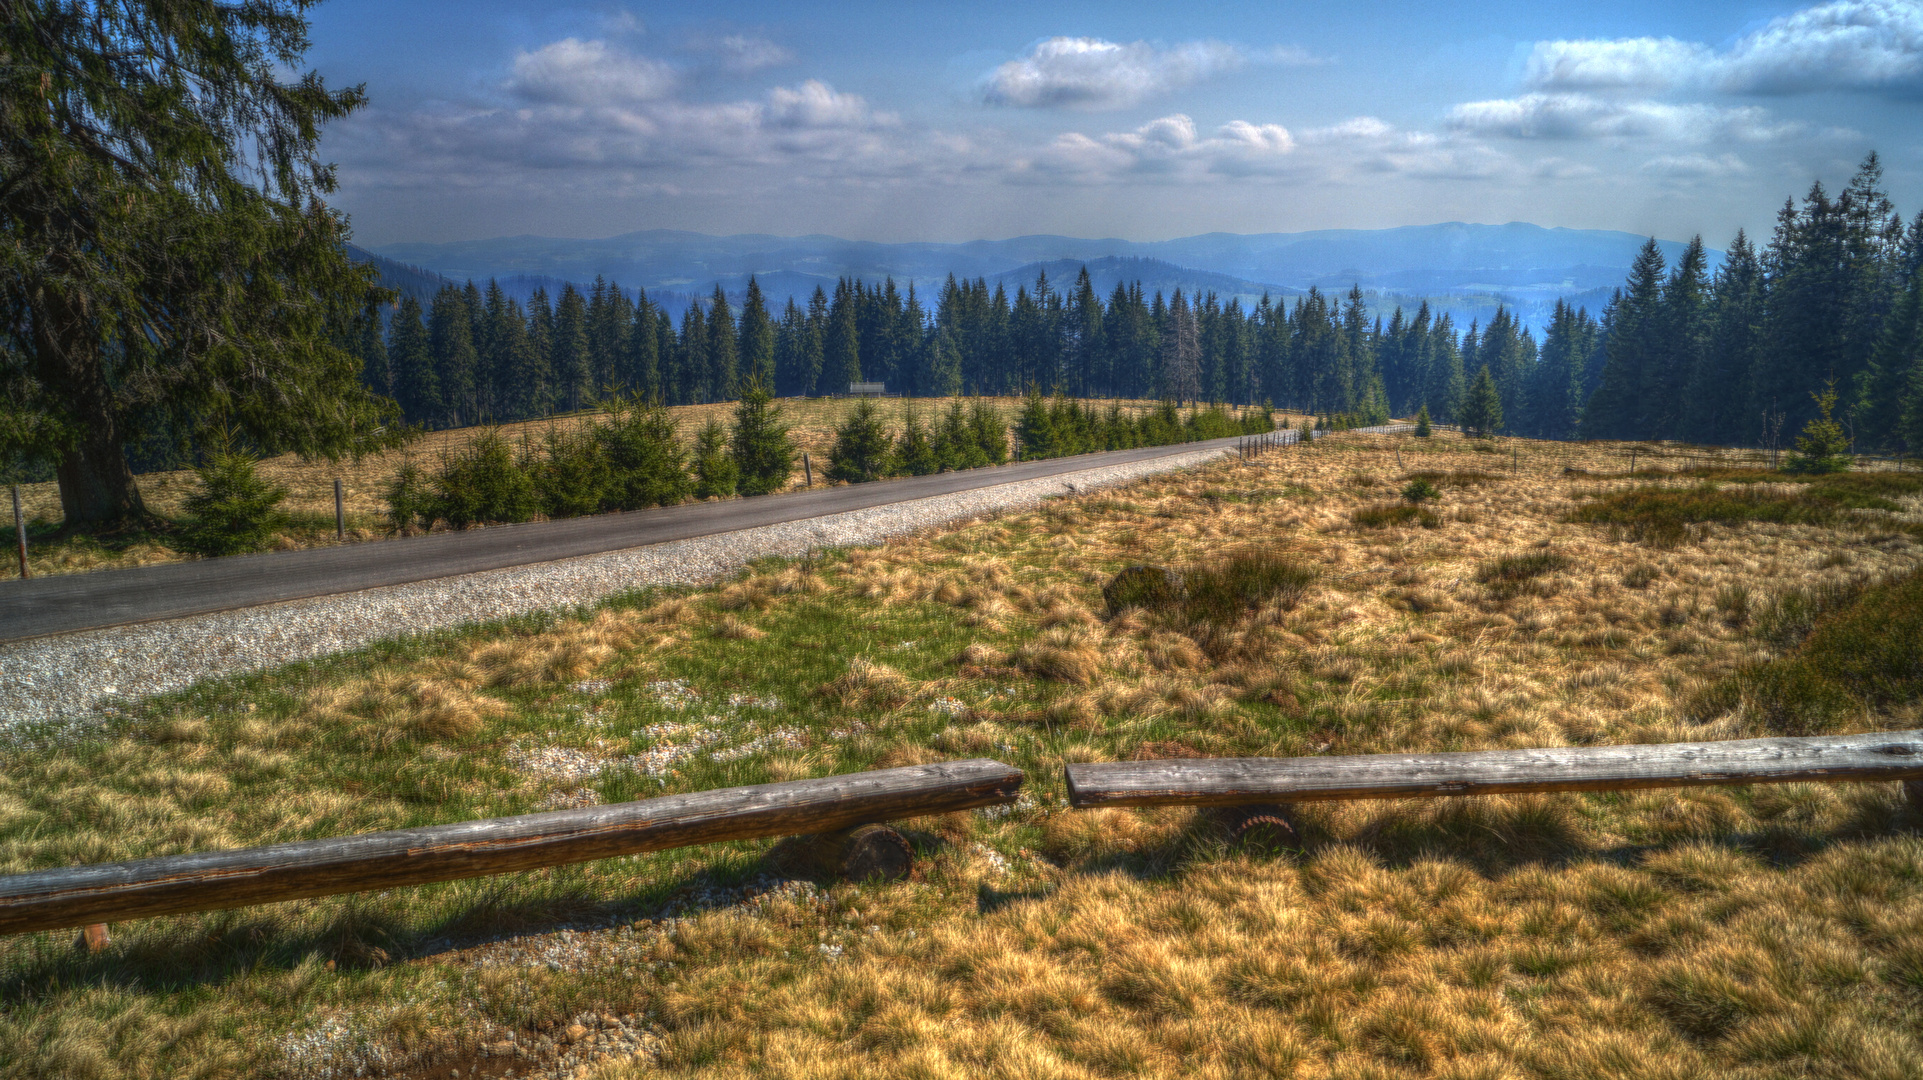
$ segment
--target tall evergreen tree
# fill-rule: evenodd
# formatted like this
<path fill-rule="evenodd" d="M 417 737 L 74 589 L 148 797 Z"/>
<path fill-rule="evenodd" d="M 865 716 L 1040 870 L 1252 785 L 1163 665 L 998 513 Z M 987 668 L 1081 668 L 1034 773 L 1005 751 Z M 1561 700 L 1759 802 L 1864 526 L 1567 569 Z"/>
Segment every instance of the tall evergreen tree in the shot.
<path fill-rule="evenodd" d="M 1460 423 L 1465 433 L 1473 437 L 1490 437 L 1501 429 L 1503 421 L 1501 397 L 1487 365 L 1479 367 L 1477 376 L 1468 391 L 1461 407 Z"/>
<path fill-rule="evenodd" d="M 734 318 L 722 288 L 717 283 L 711 298 L 708 321 L 708 364 L 707 401 L 723 401 L 733 399 L 737 394 L 739 352 Z"/>
<path fill-rule="evenodd" d="M 537 288 L 530 299 L 527 311 L 527 356 L 525 364 L 515 372 L 515 395 L 523 416 L 536 417 L 549 415 L 554 409 L 554 384 L 553 361 L 555 326 L 554 315 L 545 289 Z"/>
<path fill-rule="evenodd" d="M 1178 402 L 1196 403 L 1201 392 L 1200 375 L 1200 345 L 1198 329 L 1182 291 L 1177 289 L 1169 306 L 1167 318 L 1168 328 L 1162 339 L 1161 369 L 1164 375 L 1163 396 Z"/>
<path fill-rule="evenodd" d="M 822 392 L 846 393 L 850 384 L 862 381 L 860 342 L 857 322 L 861 300 L 856 283 L 844 278 L 838 281 L 833 300 L 828 311 L 824 345 L 824 359 L 821 380 Z"/>
<path fill-rule="evenodd" d="M 1662 304 L 1664 260 L 1653 237 L 1645 243 L 1632 266 L 1628 284 L 1619 303 L 1614 305 L 1602 380 L 1585 410 L 1583 435 L 1589 438 L 1636 438 L 1646 431 L 1648 403 L 1643 396 L 1650 379 L 1649 370 L 1663 361 Z"/>
<path fill-rule="evenodd" d="M 413 295 L 404 295 L 391 323 L 389 353 L 394 375 L 395 396 L 407 420 L 414 423 L 431 423 L 440 421 L 440 394 L 430 335 L 424 323 L 421 306 Z"/>
<path fill-rule="evenodd" d="M 476 358 L 467 302 L 460 289 L 448 284 L 436 293 L 429 313 L 429 325 L 439 396 L 436 406 L 436 417 L 443 425 L 456 426 L 477 421 L 472 409 L 474 399 Z"/>
<path fill-rule="evenodd" d="M 580 410 L 595 400 L 594 375 L 590 353 L 587 308 L 583 296 L 570 284 L 566 284 L 556 306 L 550 363 L 555 386 L 556 407 L 569 412 Z"/>
<path fill-rule="evenodd" d="M 776 386 L 776 333 L 761 290 L 755 277 L 750 275 L 739 326 L 738 341 L 741 374 L 745 382 L 758 383 L 764 390 Z"/>

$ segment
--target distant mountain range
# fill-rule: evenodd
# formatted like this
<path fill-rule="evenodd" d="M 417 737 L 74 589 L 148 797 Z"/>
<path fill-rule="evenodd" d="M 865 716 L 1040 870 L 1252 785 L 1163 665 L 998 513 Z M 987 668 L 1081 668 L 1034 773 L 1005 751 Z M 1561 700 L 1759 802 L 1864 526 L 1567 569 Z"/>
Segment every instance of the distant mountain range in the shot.
<path fill-rule="evenodd" d="M 983 278 L 1012 292 L 1045 271 L 1057 289 L 1069 288 L 1084 265 L 1104 299 L 1117 282 L 1141 281 L 1145 291 L 1209 293 L 1251 304 L 1264 293 L 1277 298 L 1299 295 L 1311 287 L 1344 292 L 1359 284 L 1376 310 L 1425 301 L 1465 323 L 1507 305 L 1530 324 L 1543 325 L 1558 297 L 1596 310 L 1623 280 L 1645 238 L 1632 233 L 1543 227 L 1525 223 L 1498 225 L 1449 223 L 1378 230 L 1340 230 L 1248 235 L 1218 233 L 1154 242 L 1039 236 L 952 244 L 849 241 L 827 236 L 712 235 L 657 229 L 596 240 L 525 236 L 435 244 L 399 242 L 367 254 L 411 288 L 441 277 L 458 281 L 495 279 L 513 296 L 606 278 L 676 310 L 719 287 L 738 299 L 752 274 L 776 309 L 792 297 L 803 303 L 818 286 L 830 292 L 842 275 L 876 282 L 891 276 L 903 290 L 912 282 L 928 301 L 948 276 Z M 1666 259 L 1673 260 L 1685 246 L 1678 241 L 1658 241 Z M 1712 269 L 1722 253 L 1711 252 Z"/>

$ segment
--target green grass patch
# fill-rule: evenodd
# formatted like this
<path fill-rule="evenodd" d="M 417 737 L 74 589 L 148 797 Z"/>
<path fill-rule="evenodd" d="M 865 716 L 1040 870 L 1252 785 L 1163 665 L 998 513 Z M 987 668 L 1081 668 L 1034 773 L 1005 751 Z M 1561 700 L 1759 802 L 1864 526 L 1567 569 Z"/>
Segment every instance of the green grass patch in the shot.
<path fill-rule="evenodd" d="M 1502 556 L 1479 564 L 1475 579 L 1482 584 L 1518 583 L 1567 569 L 1573 562 L 1566 556 L 1547 549 L 1519 554 Z"/>
<path fill-rule="evenodd" d="M 1915 703 L 1923 696 L 1923 574 L 1913 570 L 1880 583 L 1814 594 L 1794 603 L 1782 604 L 1759 620 L 1761 635 L 1780 640 L 1808 627 L 1798 645 L 1775 659 L 1747 667 L 1716 684 L 1696 705 L 1700 715 L 1718 715 L 1742 705 L 1771 730 L 1790 735 L 1819 734 L 1873 721 L 1874 714 Z"/>
<path fill-rule="evenodd" d="M 1607 524 L 1623 531 L 1630 539 L 1657 547 L 1673 547 L 1689 539 L 1691 525 L 1753 523 L 1831 525 L 1846 520 L 1846 511 L 1865 510 L 1900 512 L 1905 508 L 1890 498 L 1923 490 L 1923 476 L 1913 484 L 1902 473 L 1852 473 L 1815 477 L 1792 494 L 1755 490 L 1747 486 L 1722 487 L 1710 482 L 1689 488 L 1641 487 L 1627 491 L 1604 494 L 1574 510 L 1565 520 L 1576 523 Z"/>

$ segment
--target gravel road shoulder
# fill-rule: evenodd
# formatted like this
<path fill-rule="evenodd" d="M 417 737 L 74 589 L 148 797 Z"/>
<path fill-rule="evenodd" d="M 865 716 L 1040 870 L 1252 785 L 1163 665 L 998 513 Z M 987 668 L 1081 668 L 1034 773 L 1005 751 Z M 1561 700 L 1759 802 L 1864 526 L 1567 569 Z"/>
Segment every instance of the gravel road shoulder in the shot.
<path fill-rule="evenodd" d="M 357 649 L 387 638 L 584 604 L 643 586 L 698 584 L 726 575 L 758 557 L 800 555 L 819 548 L 860 546 L 970 518 L 1030 508 L 1048 498 L 1122 484 L 1224 457 L 1225 450 L 1208 450 L 962 492 L 803 520 L 573 559 L 133 626 L 36 639 L 0 646 L 0 736 L 44 738 L 108 706 L 182 688 L 199 681 Z"/>

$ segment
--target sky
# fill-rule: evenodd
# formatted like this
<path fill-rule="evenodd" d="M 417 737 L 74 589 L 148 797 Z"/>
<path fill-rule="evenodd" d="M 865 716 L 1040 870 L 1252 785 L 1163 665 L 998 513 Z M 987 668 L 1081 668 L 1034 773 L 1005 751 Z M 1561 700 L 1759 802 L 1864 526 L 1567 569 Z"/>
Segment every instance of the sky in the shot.
<path fill-rule="evenodd" d="M 326 130 L 321 153 L 340 167 L 335 204 L 350 215 L 356 240 L 366 245 L 523 235 L 602 237 L 647 229 L 949 242 L 1043 233 L 1153 241 L 1208 232 L 1253 233 L 1474 222 L 1614 229 L 1725 246 L 1739 227 L 1766 238 L 1779 206 L 1817 181 L 1838 189 L 1871 149 L 1883 158 L 1886 187 L 1906 216 L 1923 209 L 1923 0 L 1842 0 L 1822 4 L 1689 2 L 1271 3 L 732 3 L 728 5 L 457 3 L 330 0 L 313 8 L 308 64 L 334 86 L 364 84 L 370 105 Z"/>

